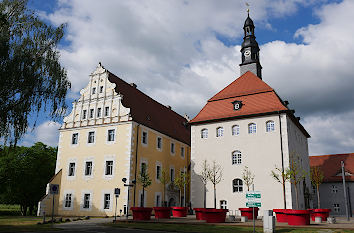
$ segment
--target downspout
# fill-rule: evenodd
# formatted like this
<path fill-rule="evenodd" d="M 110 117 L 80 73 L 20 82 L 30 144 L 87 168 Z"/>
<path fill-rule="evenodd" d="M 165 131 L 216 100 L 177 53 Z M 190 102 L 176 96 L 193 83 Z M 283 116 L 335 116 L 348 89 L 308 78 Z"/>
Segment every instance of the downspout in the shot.
<path fill-rule="evenodd" d="M 139 128 L 140 124 L 137 125 L 137 131 L 136 144 L 135 153 L 136 151 L 135 158 L 135 170 L 134 179 L 136 182 L 137 178 L 137 168 L 138 152 L 139 136 Z M 136 183 L 134 186 L 134 198 L 133 205 L 135 208 L 136 204 Z"/>
<path fill-rule="evenodd" d="M 281 155 L 282 171 L 282 179 L 283 193 L 284 209 L 286 209 L 286 196 L 285 187 L 284 170 L 284 164 L 283 147 L 282 130 L 281 119 L 281 115 L 279 112 L 279 125 L 280 131 L 279 129 L 280 135 L 280 141 Z"/>

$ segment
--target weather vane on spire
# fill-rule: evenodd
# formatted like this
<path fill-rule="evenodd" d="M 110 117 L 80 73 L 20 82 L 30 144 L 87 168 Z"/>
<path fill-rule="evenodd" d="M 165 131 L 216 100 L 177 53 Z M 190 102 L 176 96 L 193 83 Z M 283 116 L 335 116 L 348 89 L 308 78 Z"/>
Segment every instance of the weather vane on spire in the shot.
<path fill-rule="evenodd" d="M 249 17 L 249 13 L 250 11 L 249 6 L 250 6 L 248 2 L 245 2 L 245 3 L 247 7 L 247 11 Z"/>

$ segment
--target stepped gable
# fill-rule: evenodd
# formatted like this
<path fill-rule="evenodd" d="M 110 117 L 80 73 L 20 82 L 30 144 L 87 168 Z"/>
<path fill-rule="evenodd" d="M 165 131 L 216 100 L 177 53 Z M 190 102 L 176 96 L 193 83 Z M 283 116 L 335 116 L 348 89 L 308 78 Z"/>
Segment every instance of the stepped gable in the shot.
<path fill-rule="evenodd" d="M 274 90 L 252 72 L 248 71 L 211 98 L 195 118 L 190 121 L 191 124 L 201 123 L 209 121 L 226 120 L 229 118 L 239 118 L 262 114 L 272 113 L 280 111 L 285 111 L 289 110 L 283 103 Z M 235 101 L 242 101 L 242 107 L 238 110 L 234 110 L 232 102 Z"/>
<path fill-rule="evenodd" d="M 354 153 L 348 153 L 346 154 L 336 154 L 316 156 L 309 156 L 310 162 L 310 167 L 312 167 L 319 166 L 324 174 L 324 182 L 342 182 L 341 169 L 341 161 L 343 161 L 345 165 L 345 169 L 346 175 L 345 174 L 346 181 L 354 181 Z"/>
<path fill-rule="evenodd" d="M 187 125 L 187 120 L 183 117 L 167 107 L 159 103 L 136 88 L 136 86 L 129 84 L 120 78 L 109 72 L 109 81 L 116 84 L 115 91 L 123 95 L 123 99 L 122 102 L 125 107 L 130 108 L 131 116 L 134 121 L 155 130 L 168 136 L 175 139 L 190 145 L 190 129 Z"/>

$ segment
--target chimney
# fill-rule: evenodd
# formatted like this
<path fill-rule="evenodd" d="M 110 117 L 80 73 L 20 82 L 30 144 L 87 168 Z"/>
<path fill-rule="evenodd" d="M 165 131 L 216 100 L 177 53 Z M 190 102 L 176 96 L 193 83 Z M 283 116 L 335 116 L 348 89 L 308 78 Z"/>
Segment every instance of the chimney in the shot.
<path fill-rule="evenodd" d="M 172 109 L 170 105 L 166 105 L 167 108 L 171 110 Z"/>
<path fill-rule="evenodd" d="M 130 83 L 131 86 L 135 88 L 137 88 L 137 85 L 134 83 Z"/>

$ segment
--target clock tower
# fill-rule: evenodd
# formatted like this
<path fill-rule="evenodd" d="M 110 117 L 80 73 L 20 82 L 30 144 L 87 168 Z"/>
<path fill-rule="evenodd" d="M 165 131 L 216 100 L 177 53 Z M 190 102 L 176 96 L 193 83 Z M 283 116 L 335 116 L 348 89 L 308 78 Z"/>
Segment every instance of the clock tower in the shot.
<path fill-rule="evenodd" d="M 261 79 L 262 79 L 262 75 L 261 72 L 262 66 L 260 65 L 259 56 L 259 51 L 260 51 L 254 32 L 255 27 L 253 22 L 248 13 L 248 17 L 245 21 L 243 29 L 244 31 L 244 38 L 241 49 L 242 58 L 242 62 L 240 65 L 240 75 L 242 75 L 248 71 L 251 71 Z"/>

